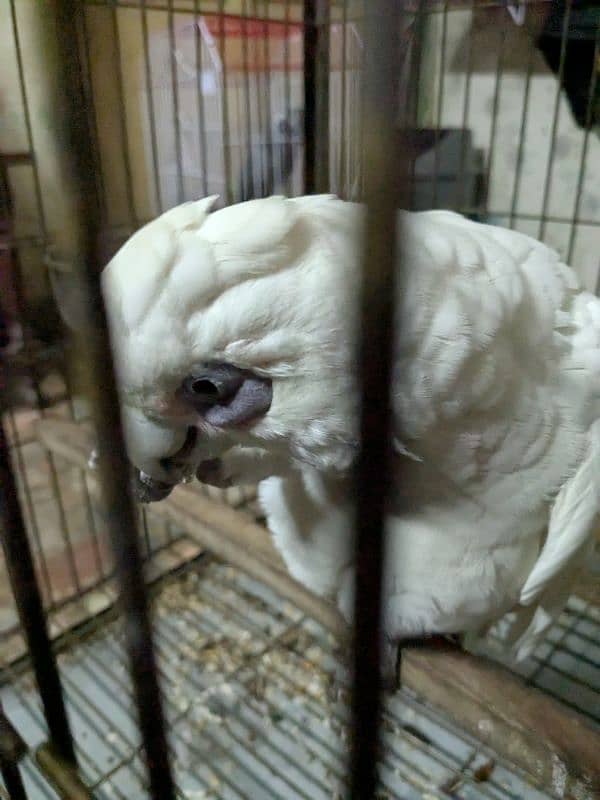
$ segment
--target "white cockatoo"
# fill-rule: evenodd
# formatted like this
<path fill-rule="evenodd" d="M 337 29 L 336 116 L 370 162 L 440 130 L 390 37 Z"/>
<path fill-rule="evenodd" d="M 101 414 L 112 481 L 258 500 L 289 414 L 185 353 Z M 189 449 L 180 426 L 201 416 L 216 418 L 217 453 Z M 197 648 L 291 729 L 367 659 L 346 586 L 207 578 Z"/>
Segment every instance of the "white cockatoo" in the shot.
<path fill-rule="evenodd" d="M 384 596 L 384 630 L 389 649 L 399 640 L 433 634 L 479 634 L 495 626 L 521 657 L 527 654 L 560 611 L 593 543 L 599 507 L 600 465 L 600 300 L 580 288 L 574 273 L 552 249 L 521 233 L 474 222 L 452 212 L 401 213 L 403 260 L 397 302 L 403 333 L 395 352 L 392 403 L 402 440 L 393 437 L 394 459 L 401 475 L 388 517 Z M 349 621 L 352 613 L 353 569 L 351 472 L 358 450 L 358 390 L 355 369 L 363 208 L 330 196 L 269 197 L 210 212 L 215 197 L 185 204 L 164 214 L 134 234 L 103 271 L 103 285 L 121 390 L 129 457 L 141 473 L 144 500 L 161 499 L 178 482 L 193 475 L 212 483 L 261 481 L 260 495 L 274 540 L 292 575 L 311 590 L 336 602 Z"/>

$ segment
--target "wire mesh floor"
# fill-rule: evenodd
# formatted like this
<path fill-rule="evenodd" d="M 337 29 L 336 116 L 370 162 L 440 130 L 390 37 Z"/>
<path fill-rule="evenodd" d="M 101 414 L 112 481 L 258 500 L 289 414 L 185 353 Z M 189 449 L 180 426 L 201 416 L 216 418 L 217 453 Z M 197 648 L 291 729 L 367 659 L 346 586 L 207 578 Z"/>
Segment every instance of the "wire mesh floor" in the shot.
<path fill-rule="evenodd" d="M 329 634 L 261 585 L 228 566 L 201 558 L 160 588 L 154 598 L 158 655 L 167 707 L 179 797 L 194 800 L 202 798 L 286 798 L 342 798 L 346 779 L 348 677 Z M 131 694 L 121 625 L 114 620 L 86 637 L 71 632 L 68 648 L 59 659 L 83 774 L 99 800 L 144 798 L 147 794 L 138 736 L 131 710 Z M 386 701 L 380 798 L 541 798 L 546 796 L 489 750 L 457 729 L 405 690 Z M 597 680 L 593 702 L 587 697 L 586 710 L 598 715 L 600 691 L 597 665 L 588 664 L 597 653 L 600 616 L 597 609 L 583 612 L 576 598 L 539 652 L 544 667 L 532 679 L 569 699 L 582 678 L 577 672 L 567 677 L 570 660 L 584 653 L 583 663 Z M 6 712 L 33 747 L 44 739 L 42 714 L 28 673 L 1 690 Z M 29 763 L 23 769 L 33 798 L 56 798 Z"/>
<path fill-rule="evenodd" d="M 530 658 L 518 665 L 511 664 L 507 658 L 492 651 L 488 654 L 502 662 L 524 677 L 528 683 L 542 689 L 576 711 L 583 714 L 593 726 L 600 728 L 600 604 L 572 595 L 562 615 L 549 632 L 545 640 Z"/>

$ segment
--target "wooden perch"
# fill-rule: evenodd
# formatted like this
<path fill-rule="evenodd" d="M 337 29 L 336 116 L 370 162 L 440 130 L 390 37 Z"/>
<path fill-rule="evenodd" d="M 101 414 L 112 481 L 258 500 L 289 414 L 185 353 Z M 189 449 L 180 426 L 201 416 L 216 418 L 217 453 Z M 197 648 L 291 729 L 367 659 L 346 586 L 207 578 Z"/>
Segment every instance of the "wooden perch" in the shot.
<path fill-rule="evenodd" d="M 477 657 L 453 648 L 425 647 L 405 648 L 402 654 L 402 683 L 508 761 L 524 770 L 555 797 L 585 799 L 600 798 L 600 734 L 583 717 L 537 689 L 528 687 L 517 675 L 485 658 Z M 207 498 L 188 485 L 177 488 L 169 498 L 152 506 L 153 512 L 178 524 L 194 541 L 272 588 L 339 637 L 347 640 L 348 630 L 337 610 L 329 603 L 315 596 L 290 577 L 272 544 L 268 531 L 250 519 L 248 515 Z M 38 434 L 41 441 L 50 451 L 85 469 L 91 446 L 90 433 L 75 423 L 46 419 L 39 423 Z M 90 475 L 90 488 L 96 496 L 100 492 L 93 471 Z"/>

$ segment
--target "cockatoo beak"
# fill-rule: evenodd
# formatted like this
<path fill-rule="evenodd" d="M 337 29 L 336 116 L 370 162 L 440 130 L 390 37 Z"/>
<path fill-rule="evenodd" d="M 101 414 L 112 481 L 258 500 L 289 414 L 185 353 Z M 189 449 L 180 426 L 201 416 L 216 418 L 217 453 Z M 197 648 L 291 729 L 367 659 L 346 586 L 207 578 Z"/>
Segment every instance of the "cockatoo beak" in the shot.
<path fill-rule="evenodd" d="M 202 439 L 196 427 L 184 425 L 179 427 L 172 427 L 160 424 L 148 419 L 140 410 L 129 406 L 124 406 L 122 413 L 124 431 L 129 459 L 133 467 L 133 489 L 136 499 L 142 503 L 156 502 L 166 498 L 179 483 L 193 480 L 200 465 L 218 457 L 231 446 L 231 442 L 225 437 L 218 440 L 212 439 Z"/>
<path fill-rule="evenodd" d="M 163 426 L 151 420 L 139 409 L 125 405 L 122 410 L 122 420 L 128 455 L 131 462 L 138 470 L 153 480 L 174 485 L 180 481 L 183 475 L 177 474 L 170 462 L 170 458 L 183 451 L 189 437 L 195 434 L 190 434 L 187 426 Z"/>

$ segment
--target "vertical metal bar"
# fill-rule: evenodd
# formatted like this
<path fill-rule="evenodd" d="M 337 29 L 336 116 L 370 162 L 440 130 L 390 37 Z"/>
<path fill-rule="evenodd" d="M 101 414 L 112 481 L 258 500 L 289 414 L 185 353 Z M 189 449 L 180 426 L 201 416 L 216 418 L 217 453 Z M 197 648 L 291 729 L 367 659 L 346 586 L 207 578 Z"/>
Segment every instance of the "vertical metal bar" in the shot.
<path fill-rule="evenodd" d="M 98 120 L 94 95 L 92 68 L 90 40 L 89 31 L 87 21 L 87 8 L 82 15 L 81 20 L 82 25 L 81 38 L 85 60 L 85 68 L 87 96 L 90 109 L 91 125 L 90 125 L 93 135 L 96 158 L 96 164 L 98 191 L 103 218 L 106 219 L 106 191 L 105 187 L 100 144 L 98 134 Z"/>
<path fill-rule="evenodd" d="M 5 786 L 9 796 L 10 800 L 27 800 L 27 796 L 19 768 L 17 764 L 6 762 L 0 762 L 0 769 Z"/>
<path fill-rule="evenodd" d="M 566 6 L 564 15 L 558 73 L 552 124 L 550 148 L 543 194 L 543 199 L 538 236 L 540 240 L 544 240 L 547 224 L 547 217 L 550 198 L 555 151 L 556 147 L 556 136 L 560 111 L 560 103 L 564 77 L 564 70 L 571 12 L 573 0 L 566 0 Z"/>
<path fill-rule="evenodd" d="M 521 113 L 521 121 L 519 133 L 519 142 L 515 167 L 515 175 L 512 194 L 509 222 L 510 227 L 513 228 L 515 224 L 517 208 L 519 198 L 525 145 L 525 138 L 527 127 L 530 93 L 535 57 L 534 47 L 530 47 L 529 50 L 527 68 Z"/>
<path fill-rule="evenodd" d="M 148 560 L 152 554 L 152 547 L 147 514 L 144 508 L 139 509 L 139 516 L 141 524 L 142 533 L 144 545 L 144 555 Z"/>
<path fill-rule="evenodd" d="M 82 589 L 79 577 L 75 555 L 70 533 L 69 526 L 61 492 L 58 474 L 53 455 L 47 451 L 45 456 L 49 469 L 49 476 L 53 497 L 55 498 L 59 519 L 59 525 L 60 535 L 63 542 L 66 561 L 69 567 L 69 571 L 73 589 L 79 597 L 82 593 Z M 39 389 L 36 381 L 36 389 L 39 396 Z"/>
<path fill-rule="evenodd" d="M 138 227 L 138 219 L 135 204 L 131 164 L 129 149 L 129 139 L 126 110 L 122 59 L 117 5 L 113 3 L 111 7 L 111 19 L 116 55 L 116 62 L 117 92 L 119 107 L 119 128 L 122 141 L 123 159 L 125 178 L 125 186 L 130 222 L 134 229 Z M 93 169 L 93 162 L 90 162 L 90 169 Z"/>
<path fill-rule="evenodd" d="M 233 73 L 232 88 L 235 99 L 235 120 L 236 140 L 237 168 L 238 179 L 235 188 L 235 197 L 234 202 L 240 202 L 243 198 L 247 198 L 248 182 L 247 168 L 245 165 L 247 158 L 247 145 L 244 130 L 244 119 L 245 113 L 243 80 L 239 64 L 237 62 Z M 243 30 L 241 37 L 243 39 Z"/>
<path fill-rule="evenodd" d="M 252 131 L 251 99 L 250 94 L 249 62 L 248 53 L 248 30 L 247 23 L 248 11 L 247 0 L 242 0 L 242 55 L 243 75 L 245 102 L 245 128 L 247 152 L 247 178 L 250 184 L 245 187 L 246 197 L 254 197 L 255 193 L 254 166 Z"/>
<path fill-rule="evenodd" d="M 354 659 L 353 663 L 351 797 L 357 800 L 374 798 L 377 779 L 376 765 L 379 741 L 380 702 L 381 595 L 384 536 L 385 501 L 390 477 L 388 444 L 391 419 L 389 386 L 391 381 L 395 291 L 397 266 L 396 233 L 403 165 L 400 132 L 389 105 L 398 103 L 400 11 L 396 0 L 372 0 L 365 9 L 364 126 L 363 172 L 367 210 L 365 237 L 359 363 L 361 382 L 361 448 L 356 471 L 356 579 L 354 609 Z"/>
<path fill-rule="evenodd" d="M 308 194 L 327 190 L 329 185 L 329 3 L 325 0 L 304 0 L 304 176 L 304 191 Z"/>
<path fill-rule="evenodd" d="M 342 33 L 341 94 L 340 123 L 340 141 L 339 145 L 340 149 L 338 175 L 338 190 L 341 196 L 346 200 L 348 196 L 348 191 L 346 185 L 346 162 L 347 158 L 346 137 L 346 119 L 347 111 L 346 107 L 347 75 L 347 38 L 348 16 L 348 0 L 343 0 L 341 28 Z"/>
<path fill-rule="evenodd" d="M 23 456 L 19 432 L 12 410 L 8 410 L 7 415 L 11 428 L 10 432 L 13 444 L 13 450 L 18 472 L 23 478 L 22 489 L 31 527 L 31 532 L 35 545 L 37 561 L 47 602 L 52 606 L 54 602 L 53 591 L 46 555 L 42 546 L 38 514 L 32 497 L 31 488 L 27 479 L 26 465 Z"/>
<path fill-rule="evenodd" d="M 182 163 L 181 131 L 179 103 L 178 78 L 178 71 L 177 66 L 173 0 L 168 0 L 167 9 L 170 56 L 171 84 L 172 93 L 173 115 L 177 176 L 177 204 L 182 203 L 184 199 L 183 168 Z"/>
<path fill-rule="evenodd" d="M 36 578 L 32 555 L 18 499 L 18 492 L 12 471 L 3 421 L 0 425 L 0 517 L 2 521 L 2 544 L 11 585 L 21 625 L 25 635 L 52 742 L 62 757 L 75 765 L 75 752 L 65 708 L 60 680 L 48 633 L 41 596 Z M 0 389 L 4 384 L 4 364 L 0 358 Z"/>
<path fill-rule="evenodd" d="M 23 116 L 25 124 L 28 144 L 31 154 L 33 162 L 34 184 L 37 211 L 39 216 L 41 232 L 45 243 L 47 236 L 47 226 L 44 207 L 42 197 L 42 192 L 34 150 L 33 141 L 33 132 L 28 99 L 27 95 L 24 69 L 16 11 L 15 0 L 10 0 L 11 17 L 12 31 L 17 63 L 20 93 L 23 110 Z"/>
<path fill-rule="evenodd" d="M 225 185 L 225 198 L 228 205 L 233 201 L 231 160 L 231 143 L 230 130 L 226 55 L 225 46 L 225 23 L 224 0 L 219 0 L 218 6 L 219 20 L 219 51 L 221 63 L 222 75 L 222 83 L 221 106 L 222 115 L 223 135 L 224 173 Z"/>
<path fill-rule="evenodd" d="M 447 37 L 447 25 L 449 0 L 444 0 L 444 4 L 442 14 L 442 39 L 440 51 L 440 64 L 437 101 L 436 124 L 434 135 L 434 155 L 433 176 L 432 199 L 432 208 L 436 208 L 438 199 L 439 165 L 439 142 L 443 108 L 444 96 L 445 76 Z"/>
<path fill-rule="evenodd" d="M 284 15 L 284 50 L 283 54 L 284 60 L 284 99 L 285 117 L 287 124 L 285 134 L 285 148 L 286 152 L 291 150 L 293 146 L 292 141 L 292 123 L 291 100 L 290 50 L 289 38 L 290 32 L 290 0 L 284 0 L 285 4 Z M 291 168 L 285 178 L 285 191 L 286 195 L 290 195 L 292 191 L 293 168 Z"/>
<path fill-rule="evenodd" d="M 424 39 L 424 30 L 427 17 L 423 5 L 419 4 L 415 11 L 413 51 L 412 61 L 408 75 L 409 84 L 408 89 L 408 112 L 406 116 L 410 131 L 420 130 L 420 117 L 419 110 L 421 99 L 421 76 L 423 56 L 422 46 Z M 409 209 L 414 206 L 416 194 L 416 153 L 411 149 L 408 166 L 407 196 Z"/>
<path fill-rule="evenodd" d="M 259 189 L 260 197 L 264 197 L 266 192 L 266 187 L 265 178 L 267 169 L 264 143 L 267 135 L 266 128 L 269 120 L 265 121 L 263 103 L 263 93 L 261 89 L 261 67 L 258 46 L 256 39 L 253 44 L 254 85 L 256 92 L 256 113 L 259 145 L 258 150 L 260 157 L 260 178 Z M 259 18 L 258 0 L 253 0 L 253 17 Z"/>
<path fill-rule="evenodd" d="M 202 50 L 202 34 L 200 26 L 199 9 L 199 0 L 195 0 L 194 5 L 195 47 L 195 54 L 197 82 L 198 124 L 201 164 L 202 166 L 202 178 L 203 192 L 204 196 L 208 196 L 208 166 L 204 98 L 204 94 L 202 84 L 203 68 L 202 61 L 203 48 Z"/>
<path fill-rule="evenodd" d="M 36 155 L 34 149 L 33 131 L 28 100 L 15 3 L 11 0 L 11 22 L 17 62 L 20 92 L 26 129 L 28 145 L 32 162 L 36 205 L 43 241 L 46 242 L 48 233 Z M 65 546 L 73 587 L 77 593 L 81 595 L 81 587 L 73 550 L 63 499 L 53 456 L 48 452 L 45 457 L 47 463 L 53 495 L 59 516 L 61 533 Z M 31 513 L 32 529 L 41 565 L 48 600 L 52 603 L 52 588 L 35 515 L 31 504 Z M 91 78 L 89 63 L 89 47 L 84 13 L 82 17 L 81 34 L 88 64 L 89 86 L 89 98 L 92 99 Z M 30 340 L 29 326 L 24 318 L 22 292 L 20 286 L 14 286 L 21 307 L 20 314 L 26 345 Z M 43 418 L 44 412 L 41 393 L 37 378 L 34 373 L 32 377 L 38 401 L 38 408 Z M 18 451 L 19 468 L 23 479 L 25 491 L 29 494 L 27 471 Z M 84 494 L 87 508 L 92 506 L 86 484 Z M 91 528 L 92 538 L 96 541 L 96 531 L 93 522 Z M 16 274 L 20 277 L 20 263 Z M 71 417 L 75 417 L 70 403 Z M 100 174 L 100 186 L 102 181 Z"/>
<path fill-rule="evenodd" d="M 491 178 L 495 148 L 498 117 L 498 113 L 504 54 L 506 35 L 506 23 L 505 19 L 501 24 L 501 28 L 499 34 L 499 41 L 498 54 L 495 77 L 495 85 L 492 108 L 492 121 L 490 133 L 490 139 L 488 151 L 488 160 L 486 176 L 485 208 L 487 212 L 489 201 L 489 189 Z"/>
<path fill-rule="evenodd" d="M 265 67 L 264 74 L 264 94 L 267 120 L 266 129 L 267 138 L 266 141 L 266 162 L 267 166 L 266 177 L 266 194 L 270 196 L 273 192 L 274 182 L 274 161 L 273 138 L 273 118 L 271 96 L 271 54 L 270 33 L 269 16 L 270 12 L 268 0 L 263 3 L 262 12 L 264 16 L 263 29 L 264 33 L 263 40 L 263 55 Z"/>
<path fill-rule="evenodd" d="M 90 493 L 87 481 L 87 475 L 86 470 L 80 469 L 78 473 L 86 511 L 86 517 L 91 535 L 95 562 L 98 574 L 102 580 L 106 577 L 106 573 L 102 556 L 99 534 Z M 68 368 L 65 372 L 65 382 L 67 391 L 70 416 L 72 420 L 76 419 L 75 405 L 73 399 L 74 395 L 70 381 Z"/>
<path fill-rule="evenodd" d="M 64 118 L 66 142 L 78 188 L 78 219 L 81 223 L 82 287 L 85 294 L 86 330 L 82 340 L 89 364 L 93 364 L 95 380 L 90 382 L 100 449 L 99 466 L 120 587 L 120 597 L 125 618 L 128 649 L 135 697 L 150 780 L 151 796 L 156 800 L 173 800 L 175 793 L 168 752 L 164 717 L 157 675 L 152 632 L 136 527 L 136 515 L 131 493 L 129 467 L 125 453 L 117 389 L 112 366 L 108 327 L 101 296 L 97 247 L 99 228 L 92 153 L 87 132 L 79 54 L 72 46 L 77 17 L 83 6 L 78 0 L 55 0 L 57 12 L 57 30 L 63 67 L 62 78 L 66 104 Z"/>
<path fill-rule="evenodd" d="M 475 20 L 476 0 L 471 0 L 470 9 L 470 16 L 471 22 L 469 32 L 466 61 L 465 91 L 464 98 L 461 131 L 461 136 L 458 177 L 454 202 L 456 210 L 460 210 L 465 204 L 464 184 L 466 151 L 466 142 L 467 138 L 466 133 L 469 116 L 471 91 L 471 85 L 473 69 L 474 31 Z"/>
<path fill-rule="evenodd" d="M 364 148 L 364 93 L 363 89 L 364 69 L 364 43 L 359 52 L 359 69 L 356 90 L 356 96 L 358 111 L 356 118 L 358 131 L 357 138 L 356 156 L 358 164 L 358 192 L 355 200 L 364 201 L 364 172 L 363 168 Z"/>
<path fill-rule="evenodd" d="M 12 408 L 6 408 L 6 416 L 10 424 L 13 449 L 18 473 L 21 477 L 23 494 L 31 527 L 31 533 L 36 549 L 37 558 L 46 598 L 49 603 L 53 604 L 53 590 L 45 553 L 42 545 L 37 510 L 33 501 L 25 460 L 23 454 L 20 433 Z M 22 296 L 20 289 L 19 270 L 18 260 L 16 260 L 17 270 L 11 281 L 17 304 L 17 311 L 20 319 L 23 315 Z M 16 259 L 18 255 L 17 249 L 13 247 L 10 252 L 11 256 Z M 24 335 L 27 331 L 27 327 L 23 326 Z"/>
<path fill-rule="evenodd" d="M 25 75 L 15 2 L 10 0 L 12 34 L 15 47 L 20 94 L 22 105 L 28 145 L 32 164 L 36 205 L 40 228 L 44 244 L 48 236 L 47 224 L 36 156 L 34 150 L 33 130 L 26 87 Z M 73 589 L 80 595 L 81 589 L 77 567 L 74 556 L 68 523 L 54 459 L 50 453 L 46 453 L 45 458 L 48 468 L 51 486 L 60 522 L 59 528 L 65 545 Z M 16 280 L 15 290 L 19 303 L 19 314 L 26 345 L 30 344 L 31 338 L 28 322 L 25 318 L 20 280 Z M 42 397 L 36 374 L 32 370 L 30 375 L 37 398 L 37 404 L 40 414 L 44 417 Z M 27 483 L 27 473 L 25 469 L 22 474 Z M 16 273 L 20 277 L 20 264 Z"/>
<path fill-rule="evenodd" d="M 0 701 L 0 769 L 10 800 L 27 800 L 27 796 L 18 764 L 28 750 L 24 742 L 5 715 Z"/>
<path fill-rule="evenodd" d="M 152 158 L 155 187 L 157 210 L 160 214 L 163 210 L 163 205 L 159 165 L 156 120 L 152 74 L 149 45 L 148 14 L 147 5 L 147 0 L 141 0 L 141 20 L 143 43 L 143 51 L 145 75 L 145 81 L 148 100 L 148 114 L 149 118 Z"/>
<path fill-rule="evenodd" d="M 119 105 L 119 115 L 120 127 L 123 144 L 123 159 L 126 187 L 126 193 L 130 226 L 135 230 L 139 225 L 139 220 L 136 208 L 133 181 L 133 177 L 129 147 L 129 135 L 127 122 L 125 92 L 123 74 L 123 65 L 120 40 L 117 5 L 113 5 L 111 13 L 113 34 L 115 43 L 116 55 L 117 90 Z M 145 533 L 147 530 L 146 509 L 142 507 L 141 514 Z M 150 556 L 150 548 L 148 536 L 144 540 L 147 546 L 146 555 Z M 180 162 L 178 160 L 178 176 L 181 176 Z M 181 187 L 178 183 L 178 192 Z M 178 114 L 176 124 L 178 126 Z M 178 135 L 176 145 L 179 140 Z M 176 135 L 178 130 L 177 126 Z"/>

